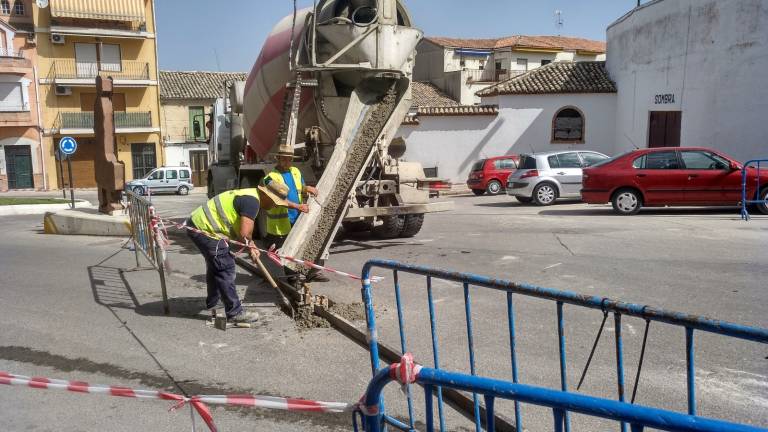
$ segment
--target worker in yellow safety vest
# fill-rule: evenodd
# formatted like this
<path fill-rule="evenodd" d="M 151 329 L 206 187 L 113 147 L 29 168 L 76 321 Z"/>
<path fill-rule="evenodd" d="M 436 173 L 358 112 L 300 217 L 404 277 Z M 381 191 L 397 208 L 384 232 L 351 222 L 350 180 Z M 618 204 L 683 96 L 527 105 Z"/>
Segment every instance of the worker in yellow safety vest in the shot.
<path fill-rule="evenodd" d="M 188 235 L 205 258 L 207 290 L 206 309 L 212 309 L 218 304 L 219 300 L 223 302 L 227 319 L 237 323 L 252 322 L 258 317 L 253 314 L 244 311 L 235 288 L 235 262 L 225 239 L 237 240 L 248 245 L 253 245 L 252 235 L 255 221 L 261 208 L 268 211 L 278 208 L 297 208 L 298 204 L 288 201 L 288 188 L 278 183 L 262 185 L 256 188 L 233 190 L 219 194 L 192 212 L 186 223 L 192 230 L 187 230 Z M 259 250 L 252 246 L 249 250 L 252 261 L 256 261 L 259 256 Z"/>
<path fill-rule="evenodd" d="M 319 191 L 314 187 L 306 185 L 299 169 L 293 166 L 293 161 L 295 157 L 293 147 L 288 145 L 280 145 L 276 156 L 276 166 L 264 179 L 264 184 L 268 185 L 276 183 L 287 186 L 289 190 L 288 200 L 300 204 L 297 209 L 281 207 L 273 208 L 267 212 L 267 235 L 265 239 L 268 245 L 274 245 L 278 248 L 282 247 L 283 243 L 298 219 L 300 213 L 308 211 L 307 199 L 310 195 L 316 197 Z M 317 270 L 312 268 L 307 276 L 307 281 L 327 282 L 328 278 Z M 298 275 L 287 267 L 286 272 L 292 282 L 296 281 Z"/>

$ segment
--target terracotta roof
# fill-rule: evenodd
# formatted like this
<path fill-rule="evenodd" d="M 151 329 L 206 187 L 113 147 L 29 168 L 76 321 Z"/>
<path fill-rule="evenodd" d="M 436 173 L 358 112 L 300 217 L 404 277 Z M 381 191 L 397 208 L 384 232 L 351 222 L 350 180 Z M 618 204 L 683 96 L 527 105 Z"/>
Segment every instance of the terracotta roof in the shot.
<path fill-rule="evenodd" d="M 160 71 L 160 96 L 161 100 L 177 99 L 214 99 L 223 96 L 225 82 L 238 81 L 245 81 L 247 77 L 246 73 L 205 72 L 191 71 Z"/>
<path fill-rule="evenodd" d="M 413 104 L 419 107 L 456 106 L 460 105 L 459 103 L 446 94 L 438 87 L 432 83 L 424 82 L 412 82 Z"/>
<path fill-rule="evenodd" d="M 554 49 L 568 51 L 585 51 L 599 53 L 606 53 L 606 42 L 581 38 L 558 36 L 545 36 L 513 35 L 513 36 L 491 39 L 469 39 L 438 37 L 426 37 L 425 39 L 443 47 L 463 48 L 472 49 L 498 49 L 505 48 Z"/>
<path fill-rule="evenodd" d="M 494 115 L 498 114 L 498 107 L 494 105 L 461 105 L 433 84 L 424 82 L 412 82 L 413 100 L 413 104 L 416 109 L 416 116 L 410 116 L 413 118 L 406 118 L 406 124 L 418 124 L 418 115 L 427 116 L 476 115 Z"/>
<path fill-rule="evenodd" d="M 524 74 L 479 91 L 477 95 L 483 97 L 514 94 L 549 94 L 572 93 L 617 93 L 616 87 L 605 69 L 605 62 L 555 62 L 530 71 Z"/>

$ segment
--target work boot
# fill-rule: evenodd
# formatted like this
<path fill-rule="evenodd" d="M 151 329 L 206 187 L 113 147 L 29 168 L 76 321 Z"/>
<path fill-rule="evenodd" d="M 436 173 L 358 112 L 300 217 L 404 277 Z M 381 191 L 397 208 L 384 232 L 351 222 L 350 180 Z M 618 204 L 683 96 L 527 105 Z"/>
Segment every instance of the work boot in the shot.
<path fill-rule="evenodd" d="M 306 281 L 309 282 L 329 282 L 330 279 L 322 272 L 316 269 L 312 269 L 307 275 L 306 277 Z"/>
<path fill-rule="evenodd" d="M 259 316 L 257 313 L 253 312 L 242 311 L 238 314 L 228 320 L 234 323 L 250 323 L 258 320 Z"/>

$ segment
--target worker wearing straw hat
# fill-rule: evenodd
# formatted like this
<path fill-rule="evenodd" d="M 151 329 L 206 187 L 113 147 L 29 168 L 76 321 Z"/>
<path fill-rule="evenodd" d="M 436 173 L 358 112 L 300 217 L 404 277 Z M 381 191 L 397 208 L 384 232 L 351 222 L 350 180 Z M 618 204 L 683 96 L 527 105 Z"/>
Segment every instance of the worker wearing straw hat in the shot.
<path fill-rule="evenodd" d="M 257 316 L 244 311 L 235 288 L 236 271 L 234 258 L 230 253 L 226 238 L 238 240 L 248 245 L 253 244 L 252 235 L 256 218 L 261 209 L 268 211 L 277 208 L 288 208 L 299 209 L 299 205 L 288 200 L 289 191 L 285 185 L 276 183 L 268 185 L 261 185 L 256 188 L 233 190 L 219 194 L 195 210 L 187 221 L 187 225 L 196 230 L 188 230 L 188 235 L 205 258 L 207 290 L 206 309 L 213 309 L 221 299 L 224 304 L 227 319 L 236 323 L 252 322 Z M 260 252 L 254 247 L 249 250 L 251 258 L 256 263 Z"/>
<path fill-rule="evenodd" d="M 271 209 L 267 213 L 267 230 L 266 243 L 281 248 L 301 212 L 308 212 L 306 201 L 308 196 L 318 196 L 318 190 L 314 187 L 305 184 L 301 171 L 292 165 L 295 157 L 293 146 L 288 145 L 280 145 L 275 156 L 277 162 L 275 168 L 264 178 L 264 184 L 268 185 L 276 183 L 287 186 L 289 190 L 288 199 L 299 204 L 299 209 L 280 207 Z M 327 282 L 329 278 L 313 268 L 307 275 L 307 281 Z M 294 272 L 286 268 L 286 272 L 295 282 L 296 278 Z"/>

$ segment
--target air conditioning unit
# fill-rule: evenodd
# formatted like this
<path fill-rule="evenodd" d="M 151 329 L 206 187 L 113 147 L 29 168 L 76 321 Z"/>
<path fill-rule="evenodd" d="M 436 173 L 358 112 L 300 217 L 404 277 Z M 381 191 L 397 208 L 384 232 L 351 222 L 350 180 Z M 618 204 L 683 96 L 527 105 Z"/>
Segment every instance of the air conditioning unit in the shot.
<path fill-rule="evenodd" d="M 68 96 L 72 94 L 72 91 L 71 87 L 63 86 L 56 86 L 55 89 L 55 94 L 58 96 Z"/>
<path fill-rule="evenodd" d="M 50 37 L 53 44 L 65 44 L 65 39 L 64 35 L 59 34 L 55 33 L 52 33 Z"/>

